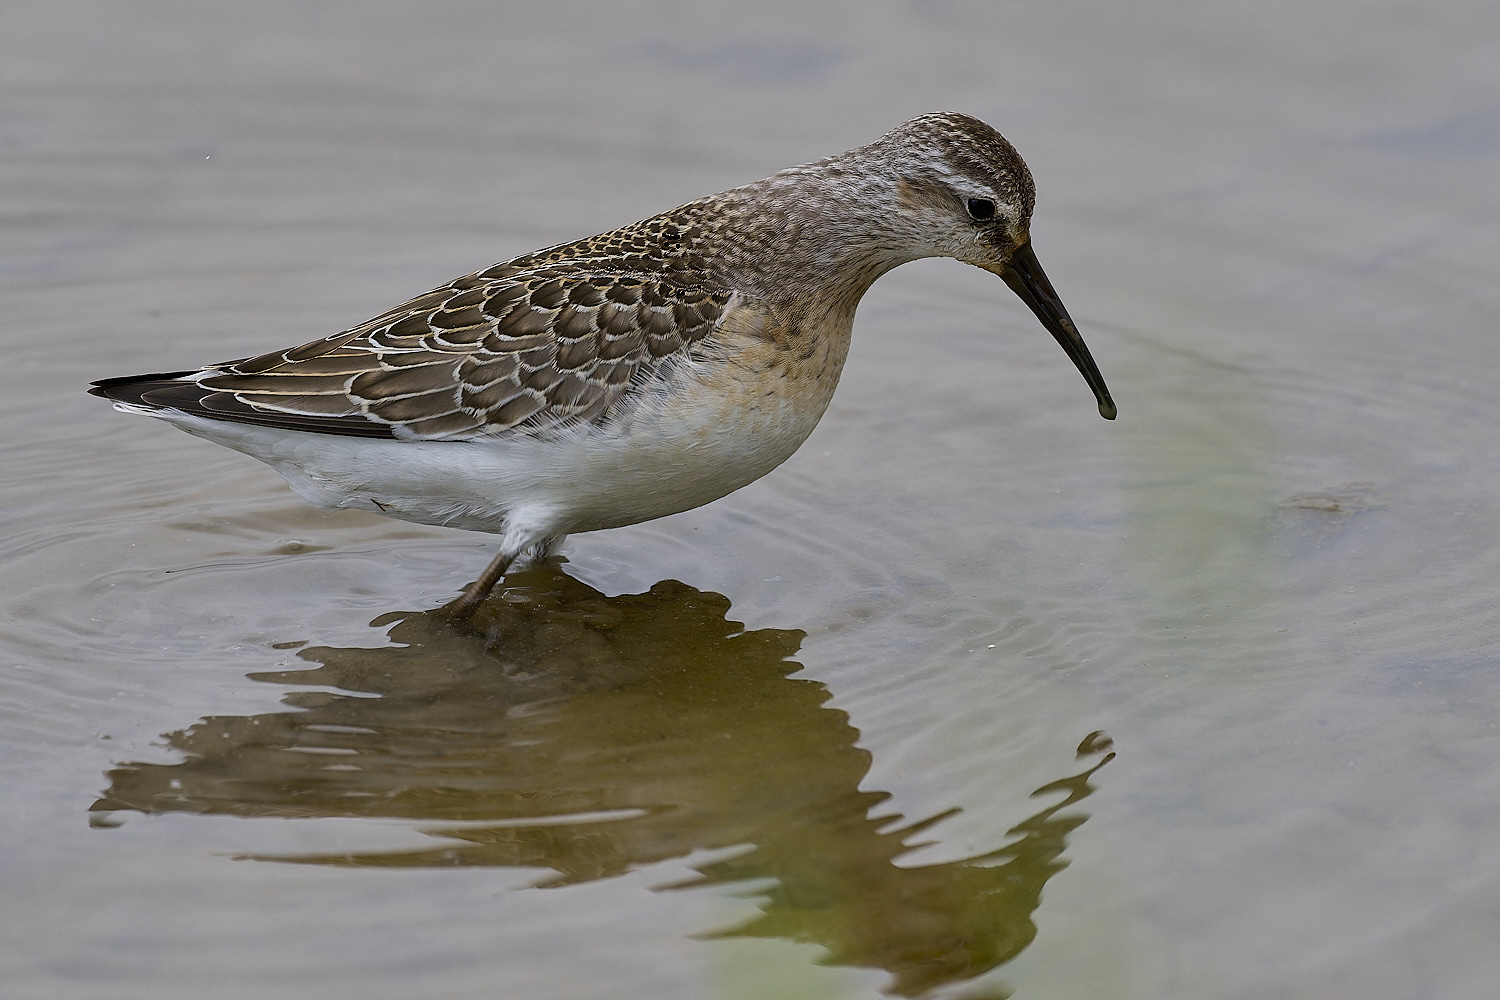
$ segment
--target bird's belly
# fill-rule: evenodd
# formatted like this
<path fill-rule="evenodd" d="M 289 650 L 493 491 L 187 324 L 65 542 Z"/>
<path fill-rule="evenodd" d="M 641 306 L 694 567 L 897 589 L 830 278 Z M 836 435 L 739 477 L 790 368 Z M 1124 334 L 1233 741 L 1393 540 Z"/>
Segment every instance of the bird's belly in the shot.
<path fill-rule="evenodd" d="M 542 436 L 506 435 L 462 441 L 420 441 L 359 438 L 263 427 L 160 412 L 184 429 L 273 465 L 303 499 L 318 506 L 363 509 L 414 522 L 493 532 L 514 531 L 522 520 L 538 535 L 564 534 L 629 525 L 690 509 L 722 497 L 768 473 L 794 452 L 821 418 L 829 392 L 779 394 L 748 384 L 735 393 L 694 382 L 638 405 L 628 420 L 612 425 L 583 427 Z"/>
<path fill-rule="evenodd" d="M 814 427 L 821 412 L 803 420 L 792 414 L 740 410 L 711 413 L 670 413 L 636 421 L 628 435 L 616 438 L 601 437 L 581 442 L 579 447 L 538 455 L 535 461 L 558 468 L 546 477 L 558 487 L 555 502 L 569 510 L 570 531 L 589 531 L 636 523 L 695 508 L 729 494 L 767 474 L 793 454 Z"/>
<path fill-rule="evenodd" d="M 570 533 L 630 525 L 694 508 L 729 494 L 767 474 L 792 455 L 819 422 L 833 387 L 768 385 L 765 378 L 742 374 L 737 380 L 679 381 L 672 390 L 647 397 L 619 426 L 529 442 L 506 442 L 504 464 L 509 475 L 522 475 L 534 484 L 526 491 L 530 498 L 559 510 Z"/>

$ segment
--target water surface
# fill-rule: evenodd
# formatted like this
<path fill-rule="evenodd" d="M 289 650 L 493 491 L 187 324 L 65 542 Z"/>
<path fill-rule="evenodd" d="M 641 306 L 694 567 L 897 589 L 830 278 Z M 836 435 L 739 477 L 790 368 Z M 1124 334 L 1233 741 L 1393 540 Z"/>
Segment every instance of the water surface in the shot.
<path fill-rule="evenodd" d="M 1500 17 L 1488 5 L 1224 5 L 764 4 L 726 20 L 691 5 L 108 5 L 94 0 L 9 11 L 0 38 L 0 298 L 3 302 L 0 696 L 0 983 L 15 997 L 872 997 L 1492 997 L 1500 977 L 1500 525 L 1495 322 L 1500 313 Z M 302 507 L 269 469 L 83 395 L 88 379 L 259 354 L 341 329 L 453 276 L 549 243 L 587 235 L 863 141 L 916 114 L 946 108 L 979 114 L 1013 139 L 1039 179 L 1034 243 L 1121 405 L 1110 425 L 1056 344 L 994 276 L 944 260 L 907 265 L 879 282 L 861 307 L 850 365 L 827 418 L 800 453 L 770 477 L 706 509 L 587 537 L 490 606 L 480 634 L 454 634 L 428 616 L 490 557 L 485 537 Z"/>

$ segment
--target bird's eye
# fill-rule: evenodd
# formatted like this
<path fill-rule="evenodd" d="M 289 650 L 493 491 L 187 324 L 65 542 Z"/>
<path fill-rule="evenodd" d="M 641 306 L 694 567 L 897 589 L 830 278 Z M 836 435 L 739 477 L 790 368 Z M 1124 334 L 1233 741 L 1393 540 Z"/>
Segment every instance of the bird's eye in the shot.
<path fill-rule="evenodd" d="M 996 216 L 996 206 L 994 202 L 988 199 L 976 198 L 969 198 L 966 203 L 967 212 L 975 221 L 990 221 Z"/>

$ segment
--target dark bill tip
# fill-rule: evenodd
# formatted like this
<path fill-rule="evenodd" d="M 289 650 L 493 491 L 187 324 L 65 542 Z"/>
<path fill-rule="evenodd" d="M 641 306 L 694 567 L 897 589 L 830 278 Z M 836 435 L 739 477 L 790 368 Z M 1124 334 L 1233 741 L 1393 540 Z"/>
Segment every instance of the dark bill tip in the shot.
<path fill-rule="evenodd" d="M 1029 242 L 1017 250 L 1006 268 L 1000 273 L 1003 279 L 1029 307 L 1058 342 L 1078 369 L 1096 397 L 1099 413 L 1104 419 L 1113 420 L 1117 415 L 1117 408 L 1089 350 L 1037 260 Z"/>

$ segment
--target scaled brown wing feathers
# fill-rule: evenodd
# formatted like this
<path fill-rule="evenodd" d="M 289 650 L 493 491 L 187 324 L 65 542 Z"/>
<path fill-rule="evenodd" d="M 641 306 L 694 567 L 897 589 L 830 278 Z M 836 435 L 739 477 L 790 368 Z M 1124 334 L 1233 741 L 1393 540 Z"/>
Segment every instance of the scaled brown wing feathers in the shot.
<path fill-rule="evenodd" d="M 684 252 L 680 229 L 666 216 L 622 230 L 523 257 L 458 279 L 391 310 L 354 329 L 292 349 L 223 365 L 196 380 L 202 388 L 253 411 L 254 422 L 326 432 L 369 433 L 373 422 L 399 438 L 464 440 L 507 432 L 533 433 L 571 424 L 604 420 L 629 383 L 660 371 L 714 330 L 734 293 L 706 275 L 702 260 Z"/>

